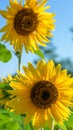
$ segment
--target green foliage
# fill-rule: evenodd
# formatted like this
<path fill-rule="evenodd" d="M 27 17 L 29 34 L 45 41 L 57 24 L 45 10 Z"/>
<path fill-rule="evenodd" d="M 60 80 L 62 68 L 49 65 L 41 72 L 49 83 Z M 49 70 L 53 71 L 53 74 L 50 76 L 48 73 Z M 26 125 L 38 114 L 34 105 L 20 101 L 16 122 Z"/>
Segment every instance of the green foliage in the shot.
<path fill-rule="evenodd" d="M 8 110 L 0 109 L 0 130 L 23 130 L 24 129 L 24 125 L 22 120 L 23 118 L 23 117 L 12 112 L 6 111 Z M 30 130 L 29 128 L 28 130 Z M 25 128 L 25 130 L 26 130 L 26 129 Z"/>
<path fill-rule="evenodd" d="M 45 127 L 44 130 L 51 130 L 47 127 Z"/>
<path fill-rule="evenodd" d="M 31 130 L 30 124 L 29 124 L 25 126 L 25 130 Z"/>
<path fill-rule="evenodd" d="M 20 123 L 21 125 L 21 117 L 20 116 L 15 114 L 11 112 L 9 112 L 5 110 L 1 109 L 0 112 L 0 130 L 22 130 Z"/>
<path fill-rule="evenodd" d="M 0 43 L 0 61 L 4 62 L 5 63 L 9 61 L 12 57 L 12 55 L 10 51 L 5 47 L 6 46 Z"/>
<path fill-rule="evenodd" d="M 67 130 L 73 130 L 73 112 L 70 116 L 68 121 L 66 122 L 65 123 L 67 127 Z"/>
<path fill-rule="evenodd" d="M 6 83 L 2 83 L 1 85 L 0 83 L 0 88 L 5 88 L 10 85 Z"/>
<path fill-rule="evenodd" d="M 58 127 L 62 129 L 60 130 L 67 130 L 67 128 L 65 124 L 61 125 Z"/>
<path fill-rule="evenodd" d="M 44 59 L 44 55 L 40 49 L 39 50 L 35 50 L 34 48 L 34 53 L 36 54 L 43 59 Z"/>

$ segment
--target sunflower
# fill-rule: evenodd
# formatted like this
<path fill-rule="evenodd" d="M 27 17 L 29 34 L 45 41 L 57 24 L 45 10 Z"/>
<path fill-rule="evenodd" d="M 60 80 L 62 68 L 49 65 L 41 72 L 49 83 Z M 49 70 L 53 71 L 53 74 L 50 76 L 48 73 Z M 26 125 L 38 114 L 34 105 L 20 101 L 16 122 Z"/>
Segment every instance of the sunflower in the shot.
<path fill-rule="evenodd" d="M 32 120 L 32 124 L 35 128 L 39 129 L 40 127 L 44 127 L 47 122 L 50 129 L 52 124 L 52 120 L 53 118 L 56 122 L 61 124 L 65 120 L 67 120 L 71 112 L 69 108 L 72 107 L 73 107 L 72 99 L 73 95 L 73 90 L 72 86 L 71 86 L 73 82 L 73 78 L 69 77 L 72 75 L 68 74 L 67 75 L 67 70 L 61 70 L 61 65 L 59 64 L 55 67 L 54 63 L 51 59 L 47 64 L 45 61 L 39 61 L 36 66 L 36 68 L 30 63 L 28 63 L 28 67 L 23 66 L 23 70 L 26 72 L 23 74 L 22 75 L 19 71 L 18 74 L 19 75 L 15 77 L 16 82 L 12 81 L 10 84 L 10 86 L 14 89 L 12 90 L 8 90 L 9 93 L 12 94 L 11 97 L 10 102 L 9 100 L 8 106 L 12 108 L 18 114 L 26 114 L 26 116 L 24 119 L 24 123 L 26 124 Z"/>
<path fill-rule="evenodd" d="M 51 32 L 54 28 L 54 19 L 51 19 L 56 15 L 48 12 L 45 12 L 46 9 L 50 8 L 50 6 L 43 6 L 46 4 L 47 0 L 26 0 L 23 6 L 21 0 L 18 3 L 18 0 L 10 0 L 10 7 L 7 6 L 7 10 L 6 11 L 2 10 L 0 10 L 0 13 L 7 21 L 6 25 L 0 30 L 0 32 L 4 32 L 4 33 L 1 39 L 2 41 L 5 40 L 5 42 L 11 41 L 10 42 L 10 44 L 14 46 L 15 51 L 21 51 L 23 46 L 24 46 L 27 52 L 29 50 L 33 52 L 35 48 L 36 51 L 39 47 L 38 48 L 38 43 L 43 46 L 47 45 L 44 43 L 49 42 L 48 37 L 52 37 L 52 33 Z"/>
<path fill-rule="evenodd" d="M 13 78 L 9 73 L 7 77 L 4 77 L 2 78 L 4 83 L 9 83 L 12 79 L 13 81 Z"/>
<path fill-rule="evenodd" d="M 6 108 L 9 98 L 8 100 L 9 95 L 8 97 L 6 90 L 6 89 L 11 87 L 9 87 L 9 83 L 12 81 L 10 80 L 13 80 L 12 76 L 10 74 L 6 77 L 3 77 L 1 82 L 0 83 L 0 105 L 5 105 Z"/>

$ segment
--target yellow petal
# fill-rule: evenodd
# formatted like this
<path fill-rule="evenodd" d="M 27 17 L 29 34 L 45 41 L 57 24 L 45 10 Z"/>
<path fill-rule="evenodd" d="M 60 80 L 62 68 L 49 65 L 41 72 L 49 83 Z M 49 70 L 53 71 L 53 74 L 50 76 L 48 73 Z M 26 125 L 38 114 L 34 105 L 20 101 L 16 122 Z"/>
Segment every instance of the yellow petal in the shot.
<path fill-rule="evenodd" d="M 6 12 L 8 11 L 4 11 L 0 10 L 0 14 L 5 18 L 7 18 L 8 13 Z"/>

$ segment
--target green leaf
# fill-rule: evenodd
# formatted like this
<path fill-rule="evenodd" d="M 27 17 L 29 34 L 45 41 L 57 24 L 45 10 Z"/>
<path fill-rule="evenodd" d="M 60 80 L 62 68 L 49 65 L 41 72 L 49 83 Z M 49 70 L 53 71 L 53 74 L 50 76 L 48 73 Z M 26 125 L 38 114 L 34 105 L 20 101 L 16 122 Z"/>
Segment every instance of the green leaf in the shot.
<path fill-rule="evenodd" d="M 0 129 L 2 129 L 9 130 L 7 129 L 12 130 L 13 127 L 13 130 L 18 130 L 19 126 L 19 124 L 11 118 L 9 114 L 7 113 L 2 114 L 1 112 L 0 117 Z M 11 128 L 11 126 L 12 126 L 12 127 Z"/>
<path fill-rule="evenodd" d="M 49 127 L 45 127 L 44 130 L 50 130 Z"/>
<path fill-rule="evenodd" d="M 36 50 L 33 48 L 35 54 L 36 54 L 43 59 L 45 59 L 44 55 L 40 49 L 38 50 Z"/>
<path fill-rule="evenodd" d="M 4 88 L 8 86 L 8 84 L 6 83 L 1 83 L 0 86 L 0 88 Z"/>
<path fill-rule="evenodd" d="M 65 126 L 64 124 L 60 126 L 62 129 L 63 130 L 67 130 L 66 124 Z"/>
<path fill-rule="evenodd" d="M 66 125 L 62 124 L 64 125 L 57 124 L 56 126 L 55 124 L 54 130 L 67 130 L 67 129 Z"/>
<path fill-rule="evenodd" d="M 12 55 L 10 51 L 5 47 L 6 46 L 0 43 L 0 61 L 4 62 L 8 62 L 12 57 Z"/>
<path fill-rule="evenodd" d="M 68 121 L 66 122 L 65 122 L 67 129 L 68 130 L 73 130 L 73 114 L 71 114 Z"/>
<path fill-rule="evenodd" d="M 29 124 L 25 126 L 25 130 L 31 130 L 31 128 Z"/>
<path fill-rule="evenodd" d="M 21 116 L 14 114 L 16 113 L 11 112 L 1 109 L 0 110 L 0 130 L 22 130 L 22 123 Z"/>

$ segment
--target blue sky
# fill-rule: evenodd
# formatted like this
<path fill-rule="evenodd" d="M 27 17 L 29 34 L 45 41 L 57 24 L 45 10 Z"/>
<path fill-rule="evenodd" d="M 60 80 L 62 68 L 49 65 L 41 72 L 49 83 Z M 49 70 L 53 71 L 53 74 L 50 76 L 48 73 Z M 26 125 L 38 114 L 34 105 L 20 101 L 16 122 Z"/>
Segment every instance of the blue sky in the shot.
<path fill-rule="evenodd" d="M 53 42 L 57 49 L 56 51 L 58 54 L 60 58 L 64 58 L 68 57 L 72 59 L 73 61 L 73 43 L 72 39 L 73 35 L 72 33 L 71 35 L 70 28 L 73 27 L 73 0 L 48 0 L 48 3 L 47 4 L 51 6 L 50 11 L 51 12 L 55 13 L 56 15 L 55 20 L 56 18 L 56 28 L 54 32 L 53 33 L 54 35 Z M 17 68 L 17 59 L 14 54 L 13 57 L 8 63 L 4 63 L 0 62 L 0 77 L 5 76 L 10 73 L 10 74 L 14 74 L 16 72 Z M 23 65 L 27 65 L 27 62 L 32 62 L 35 57 L 36 59 L 35 55 L 30 53 L 28 54 L 23 53 L 21 66 Z M 0 0 L 0 10 L 3 10 L 7 8 L 5 7 L 9 4 L 9 0 Z M 5 24 L 5 20 L 0 16 L 0 28 Z M 7 48 L 11 50 L 12 50 L 12 47 L 10 47 L 9 43 L 6 43 Z M 1 38 L 1 33 L 0 36 Z"/>
<path fill-rule="evenodd" d="M 59 1 L 53 0 L 49 0 L 49 4 L 51 5 L 51 10 L 56 13 L 56 28 L 54 34 L 54 45 L 56 45 L 58 54 L 61 56 L 59 57 L 68 57 L 72 58 L 73 61 L 73 55 L 72 57 L 73 51 L 73 43 L 72 38 L 73 34 L 71 34 L 70 29 L 72 26 L 73 28 L 73 14 L 72 16 L 73 8 L 73 0 L 57 0 Z"/>

